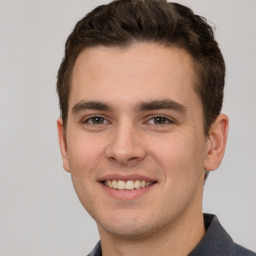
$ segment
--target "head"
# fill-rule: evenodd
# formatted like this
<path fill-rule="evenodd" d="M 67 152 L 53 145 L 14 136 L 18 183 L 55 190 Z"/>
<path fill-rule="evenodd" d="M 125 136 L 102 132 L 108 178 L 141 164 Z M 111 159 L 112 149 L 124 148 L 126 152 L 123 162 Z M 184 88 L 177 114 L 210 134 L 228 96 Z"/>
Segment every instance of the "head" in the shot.
<path fill-rule="evenodd" d="M 197 16 L 189 9 L 180 5 L 163 1 L 149 0 L 124 1 L 120 0 L 97 8 L 79 22 L 67 40 L 65 56 L 59 71 L 57 88 L 59 95 L 62 118 L 58 120 L 59 138 L 63 161 L 64 169 L 71 173 L 74 186 L 80 201 L 97 222 L 100 232 L 126 237 L 146 236 L 160 230 L 173 230 L 186 221 L 200 217 L 205 170 L 213 170 L 217 168 L 223 156 L 226 142 L 227 126 L 227 118 L 220 113 L 222 103 L 225 67 L 221 53 L 214 39 L 212 30 L 202 17 Z M 119 186 L 117 191 L 111 187 Z"/>
<path fill-rule="evenodd" d="M 78 22 L 66 42 L 65 55 L 58 73 L 57 88 L 62 119 L 65 128 L 67 121 L 72 73 L 74 65 L 78 56 L 85 48 L 101 46 L 126 48 L 135 43 L 144 42 L 151 42 L 166 46 L 174 46 L 184 50 L 192 57 L 194 70 L 196 75 L 195 80 L 195 90 L 201 100 L 204 116 L 204 129 L 206 136 L 211 125 L 219 114 L 222 108 L 225 72 L 225 64 L 217 43 L 214 38 L 213 30 L 203 17 L 196 15 L 188 8 L 176 3 L 169 3 L 163 0 L 116 0 L 109 4 L 100 6 L 91 12 Z"/>

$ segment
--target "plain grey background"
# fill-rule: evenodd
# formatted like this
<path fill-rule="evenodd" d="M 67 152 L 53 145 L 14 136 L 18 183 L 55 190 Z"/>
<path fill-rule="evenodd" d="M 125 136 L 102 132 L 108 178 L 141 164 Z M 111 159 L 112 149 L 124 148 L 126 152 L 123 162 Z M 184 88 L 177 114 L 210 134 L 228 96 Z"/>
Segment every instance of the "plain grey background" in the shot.
<path fill-rule="evenodd" d="M 95 224 L 80 204 L 74 192 L 69 173 L 63 170 L 57 139 L 56 120 L 59 115 L 57 95 L 55 89 L 57 71 L 63 55 L 65 41 L 77 21 L 93 8 L 100 4 L 109 2 L 104 0 L 87 1 L 83 0 L 70 1 L 66 0 L 0 0 L 0 110 L 1 116 L 0 141 L 0 255 L 11 256 L 53 256 L 84 255 L 90 251 L 99 238 Z M 256 169 L 255 165 L 256 149 L 256 105 L 255 101 L 256 91 L 256 27 L 256 0 L 235 1 L 231 0 L 176 0 L 180 3 L 187 4 L 198 14 L 204 16 L 217 27 L 216 36 L 226 61 L 227 73 L 224 105 L 223 112 L 228 114 L 230 118 L 229 138 L 225 157 L 221 167 L 210 175 L 205 187 L 203 207 L 205 212 L 215 213 L 236 242 L 256 251 Z"/>

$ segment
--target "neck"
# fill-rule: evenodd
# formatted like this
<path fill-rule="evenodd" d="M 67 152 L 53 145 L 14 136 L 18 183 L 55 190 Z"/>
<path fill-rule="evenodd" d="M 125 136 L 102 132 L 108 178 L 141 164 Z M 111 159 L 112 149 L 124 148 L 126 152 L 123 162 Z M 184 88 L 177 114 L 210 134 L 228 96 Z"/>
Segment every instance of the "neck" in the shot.
<path fill-rule="evenodd" d="M 99 227 L 103 256 L 133 256 L 146 255 L 150 256 L 156 255 L 163 256 L 167 255 L 178 256 L 188 255 L 195 247 L 200 241 L 205 233 L 203 217 L 202 213 L 191 216 L 184 216 L 175 221 L 175 225 L 168 225 L 146 236 L 137 238 L 131 238 L 116 236 L 111 235 L 105 232 Z"/>

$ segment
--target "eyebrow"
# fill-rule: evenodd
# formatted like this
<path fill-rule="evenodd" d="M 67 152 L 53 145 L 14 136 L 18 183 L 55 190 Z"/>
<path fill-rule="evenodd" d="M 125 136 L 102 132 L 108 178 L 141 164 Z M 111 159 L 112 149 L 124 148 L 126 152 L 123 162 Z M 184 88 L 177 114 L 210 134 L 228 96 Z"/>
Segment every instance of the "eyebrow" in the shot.
<path fill-rule="evenodd" d="M 81 111 L 91 109 L 91 110 L 108 111 L 112 110 L 112 109 L 109 105 L 102 102 L 96 101 L 83 101 L 83 100 L 74 105 L 72 109 L 72 113 L 75 114 Z"/>
<path fill-rule="evenodd" d="M 169 100 L 155 100 L 147 102 L 140 102 L 136 108 L 137 109 L 140 111 L 146 111 L 155 110 L 168 109 L 176 111 L 181 113 L 185 113 L 186 111 L 186 107 L 180 103 L 179 103 L 175 101 L 171 100 L 167 99 Z"/>
<path fill-rule="evenodd" d="M 177 102 L 173 100 L 154 100 L 146 102 L 141 102 L 136 105 L 135 108 L 136 111 L 146 111 L 155 110 L 168 109 L 176 111 L 181 113 L 185 113 L 186 111 L 186 107 L 180 103 Z M 112 107 L 108 104 L 98 101 L 86 101 L 82 100 L 74 105 L 72 109 L 72 113 L 75 114 L 81 111 L 88 110 L 110 111 L 112 111 Z"/>

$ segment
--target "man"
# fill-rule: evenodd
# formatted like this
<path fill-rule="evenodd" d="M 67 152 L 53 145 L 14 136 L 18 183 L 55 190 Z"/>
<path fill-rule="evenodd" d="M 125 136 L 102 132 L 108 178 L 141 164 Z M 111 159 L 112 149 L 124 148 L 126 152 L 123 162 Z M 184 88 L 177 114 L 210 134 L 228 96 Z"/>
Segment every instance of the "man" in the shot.
<path fill-rule="evenodd" d="M 89 255 L 101 255 L 106 256 L 125 255 L 254 255 L 256 254 L 234 243 L 214 215 L 202 215 L 202 201 L 204 182 L 209 171 L 215 170 L 220 164 L 224 154 L 227 137 L 228 117 L 220 113 L 222 105 L 225 73 L 225 65 L 211 28 L 202 17 L 196 15 L 188 8 L 178 4 L 157 0 L 121 0 L 96 8 L 79 22 L 67 40 L 65 55 L 58 74 L 57 88 L 60 100 L 61 116 L 57 122 L 64 169 L 71 173 L 73 183 L 80 201 L 97 223 L 101 240 Z"/>

